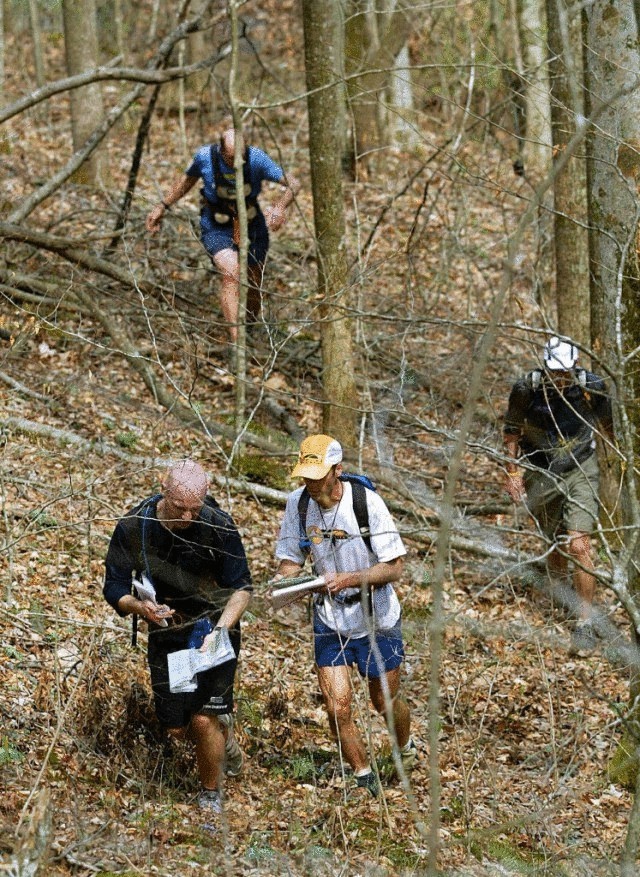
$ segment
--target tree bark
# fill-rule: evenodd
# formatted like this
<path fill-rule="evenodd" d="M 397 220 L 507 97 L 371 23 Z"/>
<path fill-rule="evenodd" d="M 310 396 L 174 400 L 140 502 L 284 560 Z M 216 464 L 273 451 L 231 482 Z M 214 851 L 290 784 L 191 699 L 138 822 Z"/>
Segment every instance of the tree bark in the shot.
<path fill-rule="evenodd" d="M 526 81 L 525 94 L 526 138 L 523 149 L 524 165 L 528 175 L 539 181 L 547 174 L 551 161 L 551 123 L 548 76 L 545 45 L 546 39 L 544 0 L 521 0 L 519 11 L 519 22 Z"/>
<path fill-rule="evenodd" d="M 390 4 L 377 3 L 364 5 L 360 0 L 345 0 L 344 55 L 349 107 L 352 117 L 356 161 L 373 170 L 376 164 L 375 158 L 378 150 L 389 145 L 387 133 L 387 110 L 385 97 L 392 80 L 396 57 L 406 43 L 416 16 L 422 14 L 411 0 L 403 0 Z"/>
<path fill-rule="evenodd" d="M 29 11 L 30 23 L 34 52 L 34 62 L 37 86 L 42 87 L 45 82 L 45 69 L 42 48 L 42 38 L 38 10 L 37 0 L 29 0 Z"/>
<path fill-rule="evenodd" d="M 614 566 L 614 577 L 628 576 L 630 593 L 637 599 L 640 594 L 640 575 L 636 559 L 640 528 L 640 509 L 634 465 L 638 449 L 640 377 L 637 366 L 637 351 L 640 340 L 640 267 L 638 263 L 638 226 L 640 215 L 638 184 L 640 180 L 640 95 L 637 72 L 640 68 L 638 33 L 632 0 L 597 0 L 585 7 L 588 109 L 600 110 L 600 118 L 589 142 L 588 179 L 589 195 L 592 346 L 602 364 L 608 369 L 617 394 L 614 416 L 616 436 L 623 458 L 622 518 L 625 526 Z M 640 690 L 640 674 L 636 666 L 631 672 L 630 687 L 631 708 L 626 734 L 631 736 L 631 751 L 636 751 L 640 737 L 640 712 L 637 701 Z M 639 628 L 633 625 L 637 644 Z"/>
<path fill-rule="evenodd" d="M 321 300 L 324 407 L 323 414 L 323 430 L 348 446 L 355 444 L 357 394 L 355 385 L 350 321 L 348 317 L 348 271 L 341 173 L 339 96 L 338 85 L 333 71 L 339 68 L 335 47 L 339 45 L 338 28 L 338 14 L 339 0 L 330 0 L 325 4 L 319 4 L 314 0 L 303 0 L 304 37 L 309 121 L 309 143 L 318 263 L 318 287 Z"/>
<path fill-rule="evenodd" d="M 554 182 L 554 229 L 555 275 L 558 332 L 571 337 L 584 349 L 589 349 L 591 342 L 589 300 L 589 244 L 587 222 L 586 164 L 582 150 L 571 158 L 562 172 L 556 175 Z M 547 0 L 547 11 L 551 97 L 551 112 L 554 162 L 566 148 L 585 112 L 582 79 L 583 66 L 581 24 L 579 10 L 572 11 L 565 0 Z"/>
<path fill-rule="evenodd" d="M 68 75 L 78 74 L 98 66 L 98 52 L 97 29 L 95 0 L 65 0 L 63 7 L 66 63 Z M 80 150 L 91 135 L 103 123 L 104 113 L 101 88 L 97 83 L 93 83 L 71 93 L 72 134 L 74 151 Z M 93 153 L 83 164 L 76 174 L 77 181 L 88 184 L 95 184 L 101 174 L 105 172 L 104 158 Z"/>

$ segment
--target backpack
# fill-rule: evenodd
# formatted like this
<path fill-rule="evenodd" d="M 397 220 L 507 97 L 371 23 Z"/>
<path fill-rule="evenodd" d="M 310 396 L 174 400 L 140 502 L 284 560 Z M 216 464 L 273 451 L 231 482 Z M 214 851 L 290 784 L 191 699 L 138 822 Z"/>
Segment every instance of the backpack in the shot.
<path fill-rule="evenodd" d="M 543 373 L 543 369 L 536 369 L 529 372 L 525 377 L 525 381 L 529 389 L 533 391 L 537 390 L 540 386 L 542 381 Z M 579 386 L 584 389 L 586 387 L 587 377 L 586 369 L 580 368 L 573 369 Z"/>
<path fill-rule="evenodd" d="M 339 480 L 349 482 L 352 486 L 353 507 L 361 536 L 369 551 L 372 552 L 369 518 L 366 496 L 366 490 L 376 491 L 376 487 L 369 477 L 363 474 L 344 473 L 339 476 Z M 305 486 L 300 496 L 298 503 L 299 529 L 300 534 L 299 547 L 306 556 L 310 553 L 311 545 L 306 533 L 306 521 L 310 495 Z"/>

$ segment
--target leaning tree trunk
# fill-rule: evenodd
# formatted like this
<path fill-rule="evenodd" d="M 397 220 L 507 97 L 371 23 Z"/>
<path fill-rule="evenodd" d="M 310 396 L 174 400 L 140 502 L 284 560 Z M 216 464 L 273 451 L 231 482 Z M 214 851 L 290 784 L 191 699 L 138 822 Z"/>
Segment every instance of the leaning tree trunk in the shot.
<path fill-rule="evenodd" d="M 338 14 L 339 0 L 329 0 L 325 5 L 313 0 L 303 0 L 304 40 L 308 102 L 310 157 L 318 267 L 318 284 L 321 301 L 323 377 L 324 399 L 323 430 L 347 445 L 355 445 L 357 393 L 355 384 L 350 320 L 348 316 L 348 270 L 341 172 L 340 98 L 339 87 L 334 71 L 339 69 L 335 48 L 340 45 L 338 30 Z"/>
<path fill-rule="evenodd" d="M 602 110 L 590 141 L 588 171 L 591 258 L 592 346 L 610 372 L 617 391 L 617 403 L 614 407 L 616 435 L 624 459 L 623 472 L 622 511 L 624 529 L 614 575 L 627 576 L 630 590 L 640 596 L 640 579 L 636 558 L 640 527 L 640 508 L 634 471 L 634 459 L 638 443 L 640 380 L 637 355 L 633 353 L 640 343 L 640 269 L 637 250 L 640 209 L 638 186 L 640 179 L 640 92 L 637 85 L 640 56 L 633 0 L 596 0 L 585 7 L 586 59 L 589 112 Z M 640 677 L 636 664 L 631 673 L 631 705 L 626 737 L 610 768 L 616 778 L 629 780 L 636 768 L 629 772 L 624 753 L 634 754 L 640 742 L 640 713 L 636 701 L 640 692 Z"/>
<path fill-rule="evenodd" d="M 571 337 L 584 349 L 590 349 L 589 275 L 589 248 L 587 215 L 586 163 L 584 159 L 584 146 L 580 148 L 554 180 L 554 227 L 555 277 L 557 312 L 557 331 Z M 546 0 L 547 13 L 553 149 L 555 162 L 562 155 L 584 114 L 582 41 L 580 11 L 565 0 Z"/>

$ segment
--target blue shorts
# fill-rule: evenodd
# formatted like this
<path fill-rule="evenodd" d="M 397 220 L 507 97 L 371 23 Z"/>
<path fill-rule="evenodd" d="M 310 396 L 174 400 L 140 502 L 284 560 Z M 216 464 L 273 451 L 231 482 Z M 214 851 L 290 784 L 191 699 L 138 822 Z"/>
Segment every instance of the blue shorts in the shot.
<path fill-rule="evenodd" d="M 339 634 L 328 627 L 316 617 L 314 623 L 314 640 L 315 660 L 318 667 L 345 666 L 356 665 L 362 678 L 379 678 L 382 674 L 398 668 L 404 660 L 404 649 L 400 622 L 394 627 L 388 630 L 376 632 L 375 639 L 379 656 L 372 650 L 369 636 L 351 638 L 346 634 Z M 380 655 L 383 666 L 379 666 L 378 659 Z"/>
<path fill-rule="evenodd" d="M 202 242 L 209 255 L 213 257 L 217 253 L 224 249 L 232 249 L 238 252 L 238 247 L 233 240 L 233 223 L 229 222 L 224 224 L 216 223 L 207 210 L 203 210 L 200 218 L 201 238 Z M 260 212 L 248 225 L 249 246 L 248 265 L 265 263 L 269 245 L 269 235 L 264 215 Z"/>

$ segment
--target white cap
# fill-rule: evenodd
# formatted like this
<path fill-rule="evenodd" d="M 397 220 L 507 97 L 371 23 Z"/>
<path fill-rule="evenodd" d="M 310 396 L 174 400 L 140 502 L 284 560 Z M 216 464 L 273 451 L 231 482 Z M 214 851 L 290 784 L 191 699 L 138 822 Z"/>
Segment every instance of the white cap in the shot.
<path fill-rule="evenodd" d="M 562 370 L 567 371 L 572 369 L 576 364 L 579 355 L 578 350 L 571 340 L 567 339 L 564 340 L 556 336 L 552 336 L 545 345 L 543 356 L 545 367 L 550 370 Z"/>

